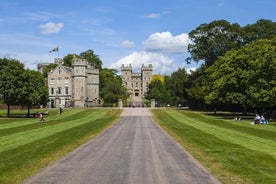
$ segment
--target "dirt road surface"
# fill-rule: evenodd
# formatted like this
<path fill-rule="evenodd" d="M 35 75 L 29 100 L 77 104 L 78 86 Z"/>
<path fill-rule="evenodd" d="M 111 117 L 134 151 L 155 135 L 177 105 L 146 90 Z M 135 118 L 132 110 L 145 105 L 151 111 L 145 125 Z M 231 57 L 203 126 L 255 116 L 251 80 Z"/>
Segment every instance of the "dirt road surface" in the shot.
<path fill-rule="evenodd" d="M 119 122 L 99 136 L 80 147 L 68 155 L 27 180 L 24 184 L 37 184 L 41 183 L 62 184 L 214 184 L 221 183 L 214 178 L 199 164 L 162 130 L 152 121 L 150 111 L 146 108 L 125 108 L 121 116 Z"/>

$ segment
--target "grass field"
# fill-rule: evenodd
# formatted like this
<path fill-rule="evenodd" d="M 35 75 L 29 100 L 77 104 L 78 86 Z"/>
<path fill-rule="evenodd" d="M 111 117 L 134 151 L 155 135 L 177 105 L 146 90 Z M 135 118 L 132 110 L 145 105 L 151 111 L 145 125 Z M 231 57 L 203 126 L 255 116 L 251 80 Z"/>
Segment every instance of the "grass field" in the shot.
<path fill-rule="evenodd" d="M 217 178 L 223 183 L 227 184 L 238 183 L 253 183 L 276 184 L 276 127 L 275 122 L 271 123 L 268 125 L 251 125 L 249 120 L 235 121 L 218 116 L 213 116 L 202 113 L 183 110 L 163 109 L 156 109 L 151 111 L 153 112 L 155 121 L 164 129 L 201 163 Z"/>
<path fill-rule="evenodd" d="M 66 109 L 62 115 L 58 114 L 58 110 L 51 110 L 46 118 L 45 123 L 36 118 L 3 118 L 4 111 L 0 112 L 2 116 L 0 119 L 0 183 L 3 184 L 19 183 L 48 164 L 56 160 L 97 135 L 105 129 L 113 124 L 119 117 L 121 110 L 117 109 Z M 17 114 L 22 112 L 18 111 Z"/>

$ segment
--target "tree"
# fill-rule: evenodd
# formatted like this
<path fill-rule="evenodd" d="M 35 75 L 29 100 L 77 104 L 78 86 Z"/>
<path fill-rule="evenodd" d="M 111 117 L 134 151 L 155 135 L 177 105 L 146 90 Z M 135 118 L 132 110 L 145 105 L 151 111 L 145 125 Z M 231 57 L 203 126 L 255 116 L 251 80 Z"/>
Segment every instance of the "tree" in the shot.
<path fill-rule="evenodd" d="M 99 57 L 98 55 L 94 54 L 94 51 L 92 50 L 88 50 L 86 51 L 79 54 L 81 55 L 73 54 L 69 54 L 63 58 L 63 65 L 66 66 L 71 67 L 72 65 L 73 58 L 78 58 L 85 59 L 92 65 L 97 69 L 101 70 L 102 68 L 102 62 Z"/>
<path fill-rule="evenodd" d="M 96 66 L 94 67 L 101 70 L 102 68 L 102 62 L 99 57 L 98 55 L 95 55 L 93 50 L 88 50 L 86 51 L 81 53 L 80 56 L 81 58 L 85 59 L 94 66 Z"/>
<path fill-rule="evenodd" d="M 24 84 L 23 83 L 24 81 L 22 80 L 24 71 L 24 64 L 23 64 L 19 61 L 14 59 L 10 59 L 4 58 L 0 60 L 1 65 L 0 68 L 0 93 L 2 96 L 4 103 L 6 103 L 8 107 L 7 111 L 7 115 L 9 118 L 10 114 L 10 106 L 13 105 L 20 105 L 20 99 L 21 99 L 23 95 L 21 90 Z"/>
<path fill-rule="evenodd" d="M 192 43 L 188 45 L 188 50 L 192 56 L 186 61 L 193 60 L 197 62 L 203 60 L 207 66 L 211 65 L 216 61 L 218 57 L 224 55 L 228 51 L 232 49 L 236 49 L 240 48 L 242 44 L 242 40 L 240 27 L 238 24 L 231 24 L 225 20 L 217 20 L 219 21 L 214 21 L 208 24 L 202 24 L 194 30 L 189 33 L 189 36 L 192 42 Z"/>
<path fill-rule="evenodd" d="M 248 26 L 242 27 L 242 28 L 244 44 L 242 45 L 246 45 L 253 41 L 255 41 L 259 39 L 270 38 L 274 37 L 276 34 L 276 23 L 271 21 L 272 20 L 261 19 L 256 22 L 257 23 L 246 25 Z"/>
<path fill-rule="evenodd" d="M 186 68 L 178 68 L 178 70 L 172 73 L 170 79 L 169 77 L 166 81 L 166 89 L 170 91 L 170 95 L 172 96 L 172 103 L 174 103 L 175 105 L 182 104 L 180 105 L 185 105 L 187 104 L 188 96 L 187 91 L 186 91 L 188 83 L 187 84 L 188 79 L 188 75 L 185 69 Z"/>
<path fill-rule="evenodd" d="M 42 75 L 44 78 L 47 78 L 48 72 L 49 72 L 54 69 L 57 65 L 56 63 L 52 63 L 43 68 Z"/>
<path fill-rule="evenodd" d="M 72 65 L 72 61 L 74 57 L 80 57 L 78 55 L 74 54 L 69 54 L 63 58 L 63 65 L 69 67 L 73 66 Z"/>
<path fill-rule="evenodd" d="M 170 95 L 168 90 L 166 90 L 165 81 L 164 77 L 163 77 L 160 75 L 154 75 L 149 85 L 149 89 L 147 99 L 155 99 L 160 106 L 166 105 L 170 103 Z"/>
<path fill-rule="evenodd" d="M 123 87 L 121 77 L 117 75 L 116 74 L 117 71 L 113 69 L 107 69 L 105 68 L 100 71 L 100 95 L 103 99 L 105 104 L 116 103 L 118 102 L 118 99 L 125 99 L 126 97 L 126 89 Z"/>
<path fill-rule="evenodd" d="M 186 90 L 188 94 L 188 103 L 190 107 L 194 108 L 205 109 L 205 103 L 204 98 L 207 94 L 205 88 L 207 87 L 205 87 L 207 83 L 207 75 L 205 71 L 207 66 L 203 65 L 202 66 L 198 68 L 194 71 L 190 71 L 192 72 L 188 75 L 188 82 L 187 80 L 188 85 Z"/>
<path fill-rule="evenodd" d="M 22 88 L 21 89 L 22 95 L 23 93 L 21 100 L 20 98 L 20 102 L 22 105 L 26 105 L 28 108 L 28 117 L 30 114 L 30 110 L 32 106 L 37 105 L 47 105 L 45 104 L 49 101 L 48 94 L 48 89 L 46 85 L 45 81 L 43 77 L 39 72 L 27 69 L 24 72 L 22 80 L 24 81 L 23 84 L 24 84 Z"/>
<path fill-rule="evenodd" d="M 265 39 L 254 42 L 238 50 L 229 51 L 226 55 L 221 57 L 210 67 L 206 71 L 209 75 L 209 83 L 207 87 L 209 93 L 205 98 L 207 103 L 237 104 L 242 106 L 245 111 L 248 106 L 258 108 L 275 107 L 276 105 L 276 63 L 276 36 L 272 39 Z"/>

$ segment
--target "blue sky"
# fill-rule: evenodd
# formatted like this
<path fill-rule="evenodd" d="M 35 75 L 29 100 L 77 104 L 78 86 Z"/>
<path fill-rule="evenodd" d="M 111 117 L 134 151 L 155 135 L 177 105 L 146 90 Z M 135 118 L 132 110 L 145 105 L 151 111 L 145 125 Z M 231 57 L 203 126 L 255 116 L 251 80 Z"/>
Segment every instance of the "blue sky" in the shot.
<path fill-rule="evenodd" d="M 99 56 L 103 63 L 103 67 L 120 70 L 121 64 L 132 64 L 134 71 L 139 71 L 142 64 L 153 64 L 154 73 L 165 74 L 169 74 L 180 67 L 191 68 L 199 66 L 195 63 L 188 65 L 185 62 L 185 58 L 189 56 L 187 52 L 187 46 L 189 43 L 188 33 L 197 27 L 201 24 L 223 19 L 233 23 L 237 23 L 243 26 L 254 23 L 260 19 L 268 19 L 276 22 L 276 16 L 275 10 L 276 4 L 276 0 L 135 0 L 102 0 L 90 1 L 80 0 L 76 1 L 66 0 L 1 0 L 0 5 L 0 58 L 6 57 L 18 59 L 25 64 L 26 68 L 36 69 L 38 63 L 52 63 L 55 57 L 63 57 L 69 54 L 79 54 L 84 51 L 91 49 Z M 59 46 L 59 52 L 48 52 L 56 46 Z"/>

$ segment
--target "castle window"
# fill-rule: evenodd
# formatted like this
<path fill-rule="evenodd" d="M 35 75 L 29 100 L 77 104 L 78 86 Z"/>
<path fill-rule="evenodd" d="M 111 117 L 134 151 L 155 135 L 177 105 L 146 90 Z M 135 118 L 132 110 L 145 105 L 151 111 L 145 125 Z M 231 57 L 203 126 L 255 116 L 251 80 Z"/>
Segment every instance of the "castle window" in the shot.
<path fill-rule="evenodd" d="M 136 82 L 136 87 L 138 87 L 138 82 Z"/>
<path fill-rule="evenodd" d="M 54 92 L 54 88 L 51 88 L 51 93 L 53 96 Z"/>
<path fill-rule="evenodd" d="M 64 83 L 69 83 L 69 77 L 65 77 L 64 79 Z"/>
<path fill-rule="evenodd" d="M 63 78 L 59 77 L 57 83 L 60 84 L 61 84 L 62 79 Z"/>
<path fill-rule="evenodd" d="M 69 93 L 69 87 L 65 87 L 65 94 L 68 95 Z"/>
<path fill-rule="evenodd" d="M 54 84 L 55 83 L 55 79 L 53 78 L 50 79 L 50 84 Z"/>
<path fill-rule="evenodd" d="M 59 67 L 58 72 L 59 76 L 61 73 L 61 68 Z"/>
<path fill-rule="evenodd" d="M 61 94 L 61 87 L 58 87 L 58 89 L 57 94 Z"/>

